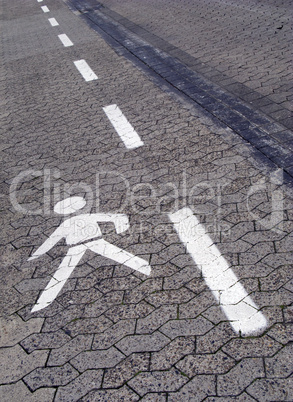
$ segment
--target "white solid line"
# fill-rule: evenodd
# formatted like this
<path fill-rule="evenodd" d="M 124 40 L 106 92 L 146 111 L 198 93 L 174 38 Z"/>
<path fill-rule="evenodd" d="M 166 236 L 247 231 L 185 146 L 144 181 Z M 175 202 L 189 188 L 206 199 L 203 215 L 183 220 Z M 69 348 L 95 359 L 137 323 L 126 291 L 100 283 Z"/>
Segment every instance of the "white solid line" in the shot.
<path fill-rule="evenodd" d="M 94 73 L 85 60 L 81 59 L 83 60 L 74 61 L 74 63 L 76 67 L 86 81 L 90 81 L 98 79 L 97 75 Z"/>
<path fill-rule="evenodd" d="M 143 141 L 141 140 L 139 136 L 123 114 L 117 105 L 113 104 L 103 108 L 103 109 L 116 131 L 125 145 L 129 149 L 134 149 L 144 145 Z"/>
<path fill-rule="evenodd" d="M 50 11 L 48 7 L 46 6 L 42 6 L 41 9 L 42 9 L 44 13 L 46 13 Z"/>
<path fill-rule="evenodd" d="M 251 334 L 265 328 L 267 324 L 266 319 L 253 301 L 248 295 L 246 291 L 212 240 L 206 232 L 204 227 L 193 214 L 190 208 L 186 207 L 172 214 L 169 214 L 169 218 L 173 223 L 178 235 L 195 262 L 201 271 L 206 283 L 219 303 L 234 330 L 245 335 Z"/>
<path fill-rule="evenodd" d="M 49 18 L 48 21 L 50 22 L 51 26 L 54 26 L 52 27 L 57 26 L 59 25 L 59 24 L 55 18 Z"/>
<path fill-rule="evenodd" d="M 66 34 L 62 34 L 58 35 L 58 37 L 64 46 L 65 47 L 73 46 L 73 43 Z"/>

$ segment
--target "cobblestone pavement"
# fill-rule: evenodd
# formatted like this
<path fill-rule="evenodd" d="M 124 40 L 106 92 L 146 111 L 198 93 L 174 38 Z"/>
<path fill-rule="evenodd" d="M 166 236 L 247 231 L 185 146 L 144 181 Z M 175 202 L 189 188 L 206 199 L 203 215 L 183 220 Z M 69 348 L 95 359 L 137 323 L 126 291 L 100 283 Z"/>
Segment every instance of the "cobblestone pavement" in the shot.
<path fill-rule="evenodd" d="M 173 56 L 183 60 L 188 65 L 205 76 L 272 117 L 285 126 L 292 129 L 293 125 L 292 120 L 292 84 L 293 80 L 292 59 L 292 9 L 290 0 L 273 0 L 262 2 L 255 0 L 247 0 L 240 2 L 233 0 L 200 0 L 196 1 L 186 0 L 147 0 L 143 2 L 136 0 L 127 0 L 122 2 L 118 0 L 99 0 L 105 7 L 104 12 L 158 47 L 169 52 Z"/>
<path fill-rule="evenodd" d="M 1 0 L 2 50 L 0 70 L 2 178 L 1 183 L 1 264 L 0 401 L 139 401 L 292 401 L 292 244 L 293 196 L 292 183 L 282 171 L 230 129 L 207 117 L 200 108 L 180 102 L 157 86 L 145 73 L 108 45 L 101 36 L 91 29 L 60 0 L 27 0 L 23 2 Z M 69 196 L 85 197 L 87 203 L 82 213 L 124 214 L 129 217 L 129 229 L 120 233 L 112 223 L 101 224 L 104 240 L 146 261 L 152 268 L 149 276 L 121 264 L 88 249 L 53 302 L 39 311 L 31 311 L 69 250 L 64 239 L 38 258 L 28 260 L 65 220 L 52 207 Z M 104 110 L 108 105 L 117 105 L 144 143 L 128 149 L 111 123 Z M 178 213 L 192 212 L 183 222 L 193 222 L 197 218 L 202 225 L 176 229 Z M 242 316 L 230 319 L 228 309 L 242 313 L 253 308 L 255 312 L 248 321 L 249 331 L 244 330 L 246 322 Z M 89 74 L 87 82 L 73 62 L 85 60 L 98 78 L 86 68 L 81 72 Z M 84 234 L 83 217 L 75 236 L 95 236 L 91 229 Z M 213 254 L 212 267 L 218 274 L 206 273 L 208 254 Z M 191 249 L 196 237 L 203 247 L 194 257 Z M 228 264 L 223 273 L 218 273 L 223 260 Z M 237 283 L 224 284 L 233 275 Z M 247 295 L 239 300 L 244 288 Z M 239 320 L 240 331 L 235 329 Z"/>

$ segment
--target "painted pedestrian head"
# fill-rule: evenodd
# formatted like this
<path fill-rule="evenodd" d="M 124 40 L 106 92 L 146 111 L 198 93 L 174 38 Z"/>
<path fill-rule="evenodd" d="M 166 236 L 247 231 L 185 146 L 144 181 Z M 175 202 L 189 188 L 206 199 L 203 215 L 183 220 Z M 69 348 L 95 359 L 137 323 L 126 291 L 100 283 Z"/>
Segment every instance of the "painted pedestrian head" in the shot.
<path fill-rule="evenodd" d="M 57 203 L 54 208 L 55 213 L 66 215 L 72 214 L 81 209 L 86 205 L 86 201 L 83 197 L 77 196 L 73 196 L 75 197 L 69 197 Z"/>

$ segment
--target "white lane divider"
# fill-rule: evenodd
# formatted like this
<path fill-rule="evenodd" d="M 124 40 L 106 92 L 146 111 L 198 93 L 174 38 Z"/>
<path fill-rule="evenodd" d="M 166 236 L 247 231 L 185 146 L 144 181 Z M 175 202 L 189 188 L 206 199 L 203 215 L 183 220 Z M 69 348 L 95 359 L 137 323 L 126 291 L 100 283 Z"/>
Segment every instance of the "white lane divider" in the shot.
<path fill-rule="evenodd" d="M 58 37 L 64 46 L 64 47 L 68 47 L 73 46 L 73 43 L 66 34 L 61 34 L 59 35 L 58 36 Z"/>
<path fill-rule="evenodd" d="M 169 214 L 169 218 L 173 223 L 178 235 L 200 270 L 201 270 L 206 283 L 223 310 L 235 332 L 240 332 L 244 335 L 248 335 L 265 328 L 267 324 L 266 318 L 264 316 L 239 282 L 236 276 L 221 253 L 198 220 L 189 208 L 183 208 L 175 213 Z"/>
<path fill-rule="evenodd" d="M 42 2 L 44 0 L 37 0 L 37 2 Z"/>
<path fill-rule="evenodd" d="M 82 59 L 83 60 L 74 61 L 74 63 L 76 67 L 86 81 L 90 81 L 98 79 L 98 77 L 97 76 L 89 66 L 86 61 Z"/>
<path fill-rule="evenodd" d="M 50 11 L 48 7 L 46 6 L 42 6 L 41 9 L 42 9 L 44 13 L 46 13 Z"/>
<path fill-rule="evenodd" d="M 141 140 L 139 136 L 134 129 L 122 112 L 116 104 L 114 104 L 103 108 L 103 109 L 116 131 L 125 145 L 129 149 L 134 149 L 144 145 L 143 141 Z"/>
<path fill-rule="evenodd" d="M 59 24 L 55 18 L 49 18 L 48 20 L 50 23 L 52 27 L 56 26 L 60 25 Z"/>

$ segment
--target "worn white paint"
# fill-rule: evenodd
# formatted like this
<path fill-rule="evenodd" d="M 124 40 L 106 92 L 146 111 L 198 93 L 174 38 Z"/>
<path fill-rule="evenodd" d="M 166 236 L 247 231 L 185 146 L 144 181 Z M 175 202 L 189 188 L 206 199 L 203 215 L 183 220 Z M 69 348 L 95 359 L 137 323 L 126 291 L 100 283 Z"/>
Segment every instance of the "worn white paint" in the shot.
<path fill-rule="evenodd" d="M 98 79 L 98 77 L 97 76 L 89 66 L 86 61 L 82 59 L 83 60 L 74 61 L 74 63 L 76 67 L 86 81 L 90 81 Z"/>
<path fill-rule="evenodd" d="M 103 108 L 103 109 L 116 131 L 125 145 L 129 149 L 134 149 L 144 145 L 143 141 L 141 140 L 139 136 L 117 105 L 113 104 Z"/>
<path fill-rule="evenodd" d="M 73 46 L 73 43 L 66 34 L 61 34 L 59 35 L 58 36 L 58 37 L 64 46 L 64 47 L 68 47 Z"/>
<path fill-rule="evenodd" d="M 41 9 L 42 9 L 44 13 L 46 13 L 50 11 L 48 7 L 46 6 L 42 6 Z"/>
<path fill-rule="evenodd" d="M 204 227 L 189 208 L 183 208 L 175 213 L 169 214 L 169 218 L 173 223 L 178 235 L 200 270 L 206 283 L 219 303 L 234 330 L 237 332 L 241 331 L 242 335 L 248 335 L 256 332 L 266 327 L 267 323 L 266 319 L 243 287 L 223 256 L 210 237 L 206 232 Z"/>
<path fill-rule="evenodd" d="M 57 26 L 59 26 L 59 24 L 55 18 L 49 18 L 48 20 L 50 23 L 52 27 Z"/>
<path fill-rule="evenodd" d="M 98 223 L 105 222 L 112 222 L 118 234 L 122 233 L 129 228 L 129 224 L 128 217 L 123 214 L 107 214 L 97 213 L 95 214 L 83 214 L 72 217 L 64 221 L 38 249 L 33 254 L 29 259 L 29 261 L 33 260 L 50 251 L 61 239 L 65 238 L 66 242 L 70 247 L 66 255 L 55 273 L 45 289 L 40 296 L 35 306 L 33 307 L 32 312 L 38 311 L 49 305 L 55 299 L 77 265 L 84 255 L 88 250 L 113 260 L 117 263 L 125 265 L 137 271 L 146 275 L 150 275 L 151 268 L 148 262 L 102 239 L 102 233 Z M 58 203 L 57 203 L 54 209 L 56 213 L 70 213 L 75 212 L 85 206 L 85 200 L 81 197 L 70 197 Z"/>
<path fill-rule="evenodd" d="M 83 197 L 77 196 L 72 196 L 74 197 L 69 197 L 57 203 L 54 207 L 54 212 L 58 214 L 64 215 L 71 214 L 81 209 L 86 206 L 86 201 Z"/>

